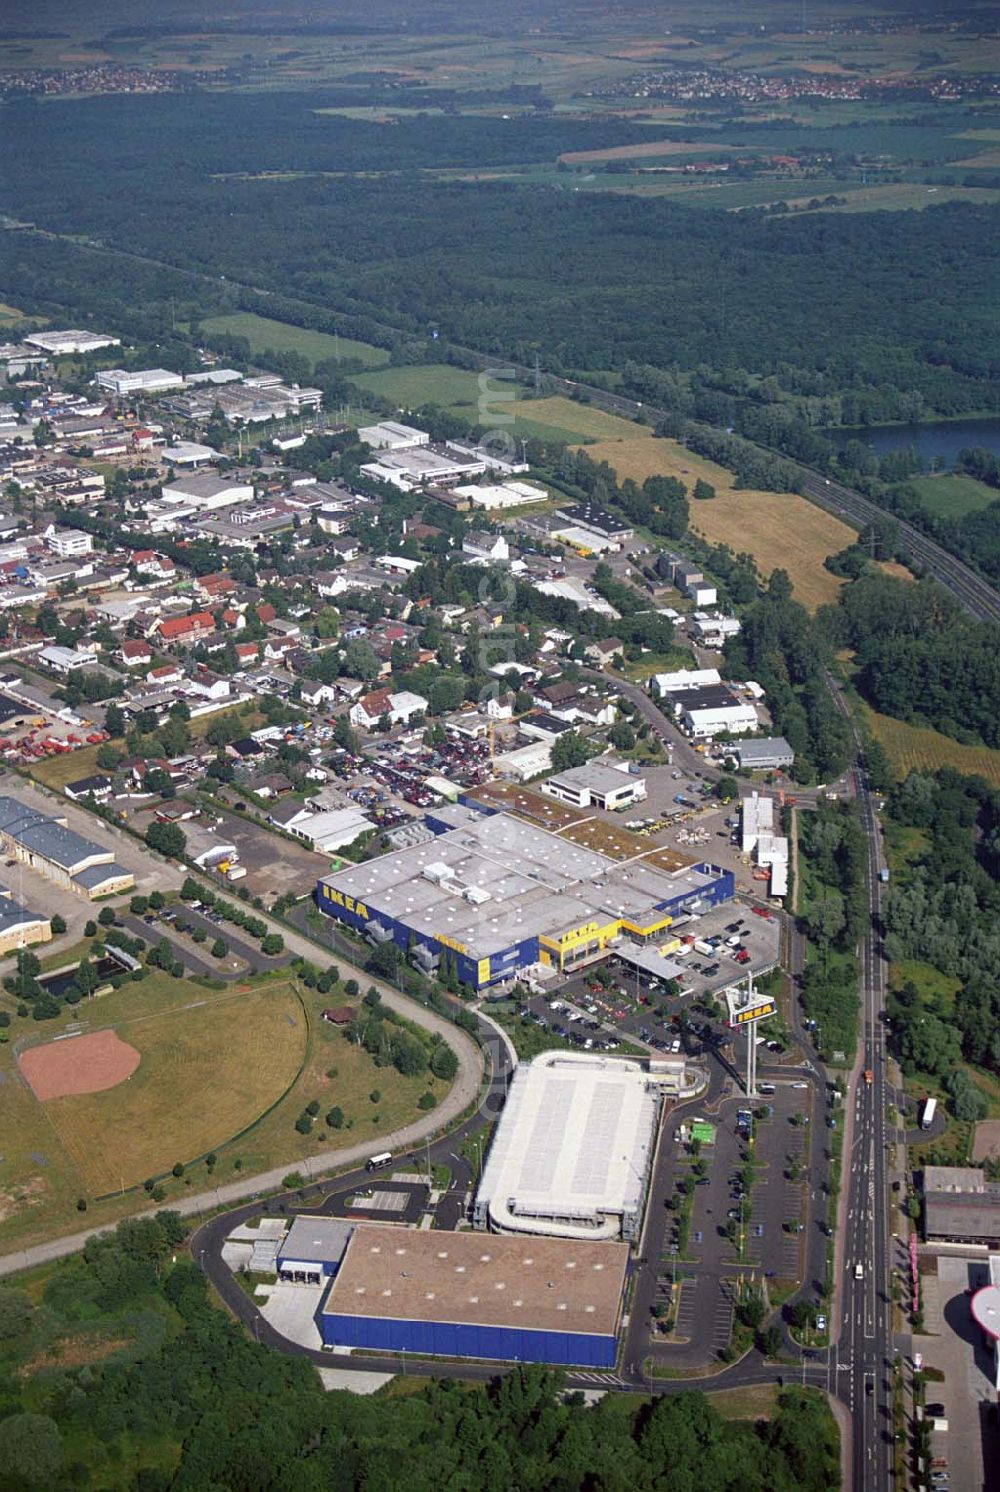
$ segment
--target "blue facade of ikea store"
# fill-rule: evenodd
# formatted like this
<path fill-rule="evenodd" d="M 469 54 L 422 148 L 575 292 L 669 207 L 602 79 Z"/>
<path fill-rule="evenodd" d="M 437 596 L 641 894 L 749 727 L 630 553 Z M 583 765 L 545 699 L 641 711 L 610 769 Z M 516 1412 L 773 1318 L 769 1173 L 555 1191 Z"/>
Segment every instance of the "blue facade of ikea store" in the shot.
<path fill-rule="evenodd" d="M 610 1336 L 534 1330 L 496 1325 L 470 1324 L 408 1319 L 389 1319 L 320 1312 L 317 1318 L 322 1338 L 326 1345 L 440 1357 L 548 1363 L 553 1365 L 613 1368 L 616 1360 L 616 1338 Z"/>

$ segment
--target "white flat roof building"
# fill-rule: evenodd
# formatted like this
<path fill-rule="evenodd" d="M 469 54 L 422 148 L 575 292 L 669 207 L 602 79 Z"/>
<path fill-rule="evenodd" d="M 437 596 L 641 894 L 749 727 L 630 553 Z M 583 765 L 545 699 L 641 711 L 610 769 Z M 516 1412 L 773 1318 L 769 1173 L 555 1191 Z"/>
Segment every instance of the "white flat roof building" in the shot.
<path fill-rule="evenodd" d="M 541 790 L 548 795 L 573 806 L 584 808 L 592 806 L 609 811 L 640 801 L 646 797 L 646 784 L 643 776 L 629 773 L 625 764 L 617 765 L 606 762 L 590 761 L 578 767 L 571 768 L 550 778 L 541 784 Z"/>
<path fill-rule="evenodd" d="M 651 681 L 655 692 L 661 696 L 667 693 L 676 693 L 682 691 L 699 689 L 721 684 L 721 675 L 716 668 L 696 670 L 683 670 L 653 675 Z"/>
<path fill-rule="evenodd" d="M 590 610 L 617 620 L 621 615 L 613 606 L 602 597 L 588 589 L 582 580 L 572 575 L 548 581 L 537 582 L 534 587 L 541 593 L 569 600 L 581 610 Z"/>
<path fill-rule="evenodd" d="M 384 421 L 368 427 L 360 427 L 357 432 L 359 439 L 374 450 L 399 450 L 428 445 L 430 441 L 429 434 L 416 428 L 392 421 Z"/>
<path fill-rule="evenodd" d="M 103 334 L 98 334 L 76 329 L 70 330 L 39 332 L 26 336 L 23 340 L 27 345 L 41 349 L 55 356 L 84 353 L 98 350 L 105 347 L 120 346 L 120 339 Z"/>
<path fill-rule="evenodd" d="M 195 505 L 199 510 L 210 510 L 252 500 L 254 495 L 252 484 L 207 473 L 181 476 L 162 489 L 162 498 L 165 502 Z"/>
<path fill-rule="evenodd" d="M 747 854 L 753 853 L 761 834 L 772 834 L 774 827 L 774 800 L 769 797 L 762 797 L 755 791 L 741 801 L 741 809 L 742 853 Z"/>
<path fill-rule="evenodd" d="M 540 503 L 547 499 L 546 490 L 530 483 L 517 481 L 509 481 L 505 483 L 457 486 L 453 491 L 459 496 L 469 499 L 473 506 L 487 510 L 497 510 Z"/>
<path fill-rule="evenodd" d="M 682 712 L 682 721 L 687 731 L 694 737 L 711 737 L 726 732 L 737 734 L 744 731 L 756 730 L 760 723 L 755 709 L 750 704 L 733 703 L 686 709 Z"/>
<path fill-rule="evenodd" d="M 117 369 L 100 371 L 95 377 L 95 382 L 98 387 L 119 397 L 135 393 L 155 393 L 183 387 L 184 381 L 180 375 L 162 368 L 155 368 L 143 370 L 129 370 Z"/>
<path fill-rule="evenodd" d="M 553 1050 L 517 1067 L 476 1195 L 473 1224 L 480 1229 L 595 1240 L 638 1237 L 660 1110 L 660 1086 L 652 1075 L 627 1059 Z"/>

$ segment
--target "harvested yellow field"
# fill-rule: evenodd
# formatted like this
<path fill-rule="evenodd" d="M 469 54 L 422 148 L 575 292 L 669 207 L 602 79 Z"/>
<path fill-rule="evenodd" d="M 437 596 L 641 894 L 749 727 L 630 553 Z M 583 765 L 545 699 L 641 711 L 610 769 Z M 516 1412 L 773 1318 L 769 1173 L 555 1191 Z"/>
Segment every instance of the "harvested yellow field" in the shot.
<path fill-rule="evenodd" d="M 896 776 L 902 780 L 912 770 L 933 771 L 943 767 L 951 767 L 965 775 L 983 777 L 995 787 L 1000 787 L 1000 750 L 964 745 L 932 729 L 918 727 L 881 714 L 867 707 L 865 711 L 871 730 L 886 752 Z"/>
<path fill-rule="evenodd" d="M 509 405 L 509 412 L 515 417 L 534 423 L 558 428 L 574 436 L 602 441 L 634 440 L 638 426 L 633 421 L 572 400 L 562 396 L 552 396 L 535 400 L 516 400 Z"/>
<path fill-rule="evenodd" d="M 750 553 L 765 577 L 777 566 L 787 570 L 796 596 L 810 611 L 836 600 L 843 582 L 823 568 L 823 559 L 854 542 L 856 531 L 798 495 L 734 489 L 732 474 L 714 463 L 698 456 L 673 441 L 646 436 L 585 447 L 586 453 L 593 461 L 608 461 L 620 479 L 630 478 L 640 483 L 652 475 L 676 476 L 691 490 L 699 477 L 715 487 L 716 499 L 691 502 L 691 529 L 713 543 L 727 543 L 734 551 Z"/>

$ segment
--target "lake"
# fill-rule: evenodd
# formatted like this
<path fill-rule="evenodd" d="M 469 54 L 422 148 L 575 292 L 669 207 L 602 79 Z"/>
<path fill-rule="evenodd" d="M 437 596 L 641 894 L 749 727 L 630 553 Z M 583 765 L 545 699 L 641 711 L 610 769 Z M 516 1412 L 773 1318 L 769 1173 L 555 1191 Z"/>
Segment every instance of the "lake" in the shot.
<path fill-rule="evenodd" d="M 980 446 L 1000 457 L 1000 415 L 976 419 L 965 419 L 945 422 L 853 428 L 842 427 L 822 432 L 840 448 L 852 440 L 859 440 L 881 457 L 898 450 L 913 447 L 929 469 L 934 461 L 946 467 L 952 467 L 958 452 L 963 448 Z"/>

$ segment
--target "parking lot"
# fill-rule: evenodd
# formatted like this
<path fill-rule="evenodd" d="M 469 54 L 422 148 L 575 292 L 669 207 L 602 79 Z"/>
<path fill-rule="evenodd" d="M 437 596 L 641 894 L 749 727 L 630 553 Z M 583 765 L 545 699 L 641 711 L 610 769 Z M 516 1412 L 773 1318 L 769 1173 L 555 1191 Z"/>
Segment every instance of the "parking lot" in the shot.
<path fill-rule="evenodd" d="M 749 1104 L 741 1095 L 727 1099 L 709 1120 L 715 1127 L 714 1144 L 702 1144 L 698 1158 L 703 1172 L 693 1188 L 687 1245 L 682 1247 L 677 1211 L 668 1214 L 655 1300 L 663 1306 L 671 1299 L 671 1283 L 676 1276 L 676 1324 L 672 1338 L 680 1344 L 696 1342 L 706 1357 L 723 1349 L 729 1342 L 732 1324 L 734 1287 L 738 1279 L 751 1273 L 764 1281 L 790 1285 L 802 1279 L 806 1188 L 808 1184 L 809 1090 L 779 1078 L 774 1093 Z M 670 1127 L 662 1155 L 669 1196 L 685 1176 L 694 1176 L 693 1157 L 678 1126 Z M 752 1158 L 754 1175 L 749 1191 L 745 1190 L 745 1165 Z M 793 1167 L 802 1167 L 798 1180 Z"/>

